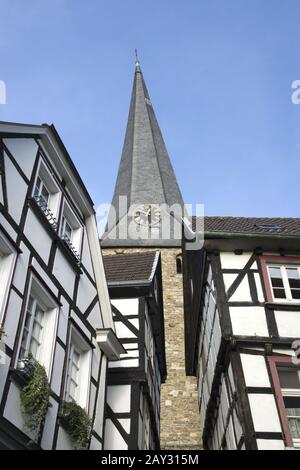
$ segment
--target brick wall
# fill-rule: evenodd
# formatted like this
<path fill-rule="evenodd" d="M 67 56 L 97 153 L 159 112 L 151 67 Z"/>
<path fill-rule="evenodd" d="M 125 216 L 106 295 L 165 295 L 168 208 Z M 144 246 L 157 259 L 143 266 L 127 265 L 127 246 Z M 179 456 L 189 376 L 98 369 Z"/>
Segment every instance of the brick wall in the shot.
<path fill-rule="evenodd" d="M 183 296 L 182 275 L 176 273 L 176 256 L 182 251 L 177 248 L 161 248 L 164 306 L 165 330 L 167 369 L 167 382 L 162 385 L 161 396 L 161 448 L 171 450 L 197 450 L 202 447 L 196 385 L 196 378 L 185 376 L 184 335 Z M 133 248 L 107 249 L 103 248 L 103 254 L 110 254 L 139 252 L 152 250 L 145 248 Z"/>

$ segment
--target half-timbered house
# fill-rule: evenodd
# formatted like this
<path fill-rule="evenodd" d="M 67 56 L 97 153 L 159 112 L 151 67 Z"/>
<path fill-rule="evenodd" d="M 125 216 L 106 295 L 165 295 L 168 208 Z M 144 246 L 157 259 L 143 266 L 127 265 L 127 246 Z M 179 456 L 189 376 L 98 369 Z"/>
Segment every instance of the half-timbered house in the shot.
<path fill-rule="evenodd" d="M 159 251 L 151 252 L 110 255 L 104 256 L 104 264 L 112 305 L 116 333 L 126 352 L 121 357 L 119 361 L 109 362 L 104 447 L 106 449 L 137 450 L 160 449 L 160 388 L 166 377 L 166 369 L 162 289 L 161 260 Z"/>
<path fill-rule="evenodd" d="M 0 123 L 0 314 L 1 336 L 0 383 L 0 449 L 23 449 L 30 443 L 34 448 L 51 449 L 71 449 L 75 447 L 64 424 L 62 413 L 64 402 L 75 402 L 88 414 L 92 422 L 92 432 L 86 446 L 90 449 L 101 449 L 103 445 L 103 419 L 106 384 L 107 360 L 119 359 L 120 353 L 125 352 L 116 337 L 102 259 L 92 201 L 55 128 L 47 125 L 37 126 L 6 123 Z M 20 394 L 27 382 L 31 364 L 39 362 L 45 369 L 51 390 L 49 408 L 37 436 L 25 426 Z"/>
<path fill-rule="evenodd" d="M 300 446 L 300 362 L 296 356 L 299 351 L 300 323 L 300 219 L 213 217 L 204 217 L 204 247 L 197 251 L 187 250 L 187 237 L 183 244 L 186 364 L 187 375 L 197 375 L 200 416 L 203 429 L 203 440 L 205 449 L 275 449 L 296 448 Z"/>

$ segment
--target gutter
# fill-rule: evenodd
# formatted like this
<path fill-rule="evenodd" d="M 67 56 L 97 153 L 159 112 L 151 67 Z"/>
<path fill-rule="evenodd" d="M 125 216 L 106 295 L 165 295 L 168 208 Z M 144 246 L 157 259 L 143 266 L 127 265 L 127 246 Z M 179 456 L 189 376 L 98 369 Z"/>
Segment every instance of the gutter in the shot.
<path fill-rule="evenodd" d="M 300 235 L 281 235 L 277 234 L 272 235 L 268 234 L 269 235 L 257 234 L 253 234 L 237 232 L 204 232 L 204 239 L 220 239 L 224 238 L 228 239 L 233 238 L 240 238 L 255 239 L 259 238 L 264 239 L 291 240 L 300 241 Z"/>

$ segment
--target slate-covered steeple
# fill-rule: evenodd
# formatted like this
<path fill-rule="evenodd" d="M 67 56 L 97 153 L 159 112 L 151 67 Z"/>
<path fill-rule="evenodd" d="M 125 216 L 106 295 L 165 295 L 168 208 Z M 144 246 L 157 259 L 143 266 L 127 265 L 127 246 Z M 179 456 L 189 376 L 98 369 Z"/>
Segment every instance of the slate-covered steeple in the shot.
<path fill-rule="evenodd" d="M 151 102 L 138 60 L 135 65 L 135 73 L 126 133 L 112 204 L 117 213 L 116 224 L 127 214 L 129 207 L 135 204 L 166 204 L 170 206 L 177 204 L 183 205 L 183 199 L 176 178 Z M 119 209 L 119 196 L 127 196 L 127 206 Z M 106 232 L 103 237 L 102 246 L 113 245 L 113 243 L 108 243 Z"/>

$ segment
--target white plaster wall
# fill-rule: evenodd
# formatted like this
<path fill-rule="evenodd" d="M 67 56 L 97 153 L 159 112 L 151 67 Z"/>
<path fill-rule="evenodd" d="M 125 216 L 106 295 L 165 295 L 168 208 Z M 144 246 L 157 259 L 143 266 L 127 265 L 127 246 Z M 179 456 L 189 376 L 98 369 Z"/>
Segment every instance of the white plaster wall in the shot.
<path fill-rule="evenodd" d="M 98 394 L 97 404 L 96 409 L 96 414 L 94 424 L 94 429 L 99 436 L 102 437 L 103 435 L 104 407 L 106 388 L 106 378 L 107 364 L 107 360 L 105 356 L 103 356 L 102 362 L 101 364 L 100 383 Z"/>
<path fill-rule="evenodd" d="M 23 417 L 21 410 L 20 389 L 14 382 L 11 382 L 9 390 L 9 398 L 6 402 L 4 410 L 3 416 L 20 430 L 26 434 L 26 435 L 32 439 L 35 437 L 33 433 L 25 429 L 25 425 Z"/>
<path fill-rule="evenodd" d="M 5 354 L 3 346 L 5 344 L 2 342 L 0 342 L 0 402 L 1 402 L 3 394 L 5 384 L 10 365 L 10 357 Z"/>
<path fill-rule="evenodd" d="M 100 309 L 100 306 L 99 301 L 92 310 L 90 314 L 89 314 L 87 318 L 90 323 L 93 327 L 94 329 L 98 329 L 103 328 L 103 324 L 102 317 Z"/>
<path fill-rule="evenodd" d="M 47 232 L 37 218 L 29 208 L 26 220 L 24 232 L 25 235 L 45 263 L 48 263 L 48 260 L 50 252 L 52 241 L 50 237 Z"/>
<path fill-rule="evenodd" d="M 59 428 L 57 442 L 56 449 L 59 450 L 74 450 L 74 446 L 72 441 L 68 433 L 60 426 Z"/>
<path fill-rule="evenodd" d="M 81 311 L 83 313 L 84 313 L 93 300 L 97 294 L 97 292 L 95 288 L 90 281 L 87 276 L 83 273 L 82 275 L 81 273 L 80 279 L 77 298 L 77 305 Z"/>
<path fill-rule="evenodd" d="M 53 269 L 53 273 L 56 277 L 69 296 L 72 298 L 73 296 L 75 277 L 75 273 L 68 262 L 63 255 L 59 249 L 56 252 L 56 254 Z"/>
<path fill-rule="evenodd" d="M 128 450 L 128 446 L 117 429 L 109 418 L 108 420 L 107 418 L 105 426 L 105 430 L 104 449 L 109 450 Z"/>
<path fill-rule="evenodd" d="M 275 311 L 274 313 L 277 325 L 279 336 L 285 337 L 300 338 L 300 311 Z"/>
<path fill-rule="evenodd" d="M 264 439 L 259 439 L 258 438 L 257 443 L 258 450 L 284 450 L 285 448 L 284 442 L 281 440 L 274 440 L 268 439 L 270 440 Z"/>
<path fill-rule="evenodd" d="M 8 223 L 5 217 L 0 212 L 0 223 L 1 225 L 6 231 L 10 236 L 12 239 L 12 240 L 16 241 L 17 235 L 17 234 L 13 228 L 10 223 Z"/>
<path fill-rule="evenodd" d="M 22 303 L 22 300 L 12 289 L 10 292 L 4 327 L 6 335 L 3 340 L 12 350 L 13 348 L 20 315 Z"/>
<path fill-rule="evenodd" d="M 58 409 L 58 404 L 54 399 L 50 397 L 50 401 L 51 407 L 49 407 L 47 412 L 43 434 L 41 444 L 42 449 L 48 450 L 52 449 L 54 433 L 55 429 L 56 420 Z"/>
<path fill-rule="evenodd" d="M 30 253 L 29 251 L 23 242 L 20 244 L 20 248 L 22 252 L 22 253 L 18 255 L 16 265 L 15 272 L 13 278 L 13 283 L 16 288 L 22 293 L 24 293 L 24 290 L 27 272 L 29 260 Z"/>
<path fill-rule="evenodd" d="M 27 184 L 21 176 L 5 153 L 5 167 L 6 181 L 8 204 L 9 212 L 17 224 L 19 223 L 25 200 L 27 189 Z"/>
<path fill-rule="evenodd" d="M 120 368 L 134 367 L 138 367 L 139 365 L 139 359 L 129 359 L 127 360 L 117 361 L 109 362 L 109 368 L 117 368 L 122 367 Z"/>
<path fill-rule="evenodd" d="M 138 298 L 131 298 L 129 299 L 113 299 L 111 302 L 124 316 L 129 315 L 138 315 Z"/>
<path fill-rule="evenodd" d="M 254 275 L 256 286 L 258 298 L 259 302 L 265 302 L 265 298 L 263 293 L 262 284 L 261 280 L 260 275 L 259 273 L 254 273 Z"/>
<path fill-rule="evenodd" d="M 247 354 L 241 354 L 241 358 L 244 376 L 245 378 L 246 386 L 251 387 L 271 387 L 267 368 L 265 359 L 263 356 Z"/>
<path fill-rule="evenodd" d="M 117 337 L 121 339 L 124 338 L 136 338 L 136 336 L 125 324 L 120 321 L 115 321 L 115 325 L 116 333 Z"/>
<path fill-rule="evenodd" d="M 246 275 L 238 286 L 236 290 L 229 300 L 233 302 L 239 302 L 252 301 L 251 296 L 249 284 L 247 275 Z M 230 288 L 234 280 L 233 278 L 237 277 L 236 275 L 226 274 L 224 274 L 224 279 L 225 283 L 226 291 Z"/>
<path fill-rule="evenodd" d="M 220 255 L 222 269 L 243 269 L 246 264 L 249 260 L 252 255 L 252 253 L 248 252 L 249 253 L 244 253 L 241 255 L 237 255 L 232 252 L 222 252 Z M 252 266 L 252 268 L 256 268 L 257 266 L 255 262 Z"/>
<path fill-rule="evenodd" d="M 7 138 L 9 139 L 4 139 L 4 143 L 15 159 L 29 180 L 30 178 L 37 153 L 38 147 L 34 139 L 16 138 L 18 139 Z"/>
<path fill-rule="evenodd" d="M 0 201 L 3 205 L 4 200 L 3 199 L 3 190 L 2 179 L 0 179 Z"/>
<path fill-rule="evenodd" d="M 274 396 L 270 394 L 248 394 L 253 421 L 255 432 L 281 432 L 281 427 Z"/>
<path fill-rule="evenodd" d="M 102 450 L 102 446 L 101 442 L 99 442 L 93 435 L 91 438 L 90 446 L 89 450 L 101 451 Z"/>
<path fill-rule="evenodd" d="M 84 234 L 82 250 L 82 262 L 84 266 L 92 278 L 94 279 L 94 273 L 91 258 L 87 236 L 86 230 L 84 227 Z"/>
<path fill-rule="evenodd" d="M 265 313 L 264 307 L 230 307 L 230 314 L 233 332 L 234 335 L 255 336 L 269 336 L 268 331 Z"/>
<path fill-rule="evenodd" d="M 62 377 L 63 365 L 64 361 L 65 353 L 64 349 L 59 345 L 61 344 L 56 343 L 55 353 L 54 357 L 52 373 L 51 380 L 51 387 L 54 392 L 58 395 L 60 394 L 60 390 Z"/>
<path fill-rule="evenodd" d="M 61 295 L 60 301 L 62 305 L 59 310 L 58 330 L 57 331 L 58 336 L 63 343 L 66 344 L 67 332 L 68 323 L 69 309 L 69 304 L 66 299 L 62 296 Z"/>
<path fill-rule="evenodd" d="M 107 403 L 111 408 L 113 412 L 117 413 L 130 412 L 131 404 L 131 385 L 117 385 L 115 386 L 107 386 Z"/>
<path fill-rule="evenodd" d="M 98 344 L 92 352 L 92 364 L 91 371 L 92 377 L 96 380 L 98 380 L 99 370 L 100 361 L 101 357 L 101 352 L 98 346 Z"/>
<path fill-rule="evenodd" d="M 90 386 L 89 404 L 89 414 L 92 418 L 93 415 L 95 403 L 96 395 L 97 390 L 95 385 L 92 382 Z"/>

